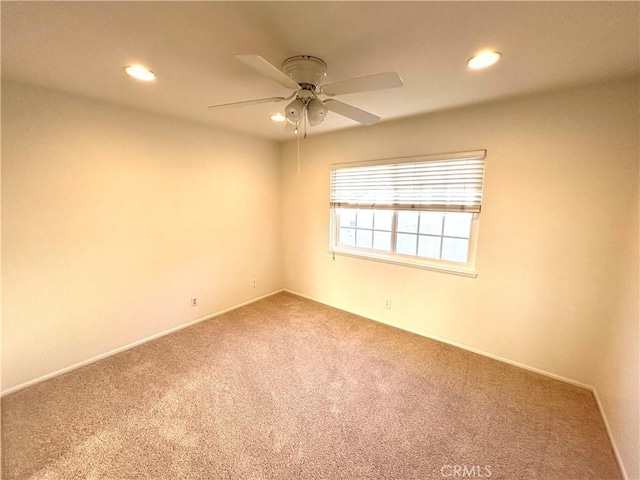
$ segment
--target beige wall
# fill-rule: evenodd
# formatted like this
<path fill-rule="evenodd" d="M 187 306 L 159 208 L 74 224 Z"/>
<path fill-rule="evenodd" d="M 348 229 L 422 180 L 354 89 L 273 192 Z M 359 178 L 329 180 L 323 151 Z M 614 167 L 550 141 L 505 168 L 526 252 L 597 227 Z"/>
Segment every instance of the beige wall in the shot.
<path fill-rule="evenodd" d="M 446 112 L 313 137 L 300 142 L 302 174 L 296 177 L 296 143 L 284 144 L 282 170 L 283 199 L 284 287 L 340 308 L 430 336 L 437 337 L 595 387 L 600 394 L 618 446 L 631 479 L 638 477 L 638 200 L 638 78 L 566 90 Z M 480 224 L 476 279 L 342 256 L 331 257 L 328 251 L 329 225 L 329 165 L 334 163 L 478 149 L 488 149 L 483 209 Z M 382 308 L 384 298 L 392 299 L 391 311 Z"/>
<path fill-rule="evenodd" d="M 279 145 L 270 142 L 25 85 L 6 83 L 2 85 L 2 335 L 2 386 L 4 390 L 281 288 L 281 235 Z M 190 307 L 190 297 L 198 297 L 200 306 Z M 258 287 L 250 287 L 254 278 Z"/>
<path fill-rule="evenodd" d="M 637 430 L 640 423 L 640 400 L 639 395 L 638 368 L 640 364 L 639 327 L 640 292 L 639 285 L 639 220 L 638 189 L 633 199 L 633 193 L 627 198 L 628 216 L 628 224 L 620 229 L 621 237 L 619 252 L 626 267 L 622 269 L 611 294 L 612 305 L 612 314 L 605 319 L 611 323 L 602 339 L 602 348 L 598 366 L 595 370 L 593 384 L 597 386 L 597 390 L 608 420 L 611 426 L 619 428 L 624 425 L 635 426 L 635 438 L 629 435 L 629 441 L 620 443 L 619 447 L 629 461 L 625 462 L 630 479 L 640 479 L 640 470 L 638 465 L 640 453 Z"/>
<path fill-rule="evenodd" d="M 350 311 L 462 345 L 596 387 L 629 478 L 638 478 L 638 332 L 638 166 L 638 78 L 538 95 L 313 137 L 301 142 L 301 177 L 296 176 L 296 143 L 278 144 L 30 86 L 6 83 L 2 87 L 2 386 L 5 390 L 283 287 Z M 328 170 L 330 163 L 487 148 L 488 153 L 484 203 L 480 226 L 476 279 L 340 256 L 334 261 L 328 253 Z M 384 298 L 392 298 L 392 310 L 382 309 Z M 200 299 L 199 307 L 188 306 L 192 295 Z"/>

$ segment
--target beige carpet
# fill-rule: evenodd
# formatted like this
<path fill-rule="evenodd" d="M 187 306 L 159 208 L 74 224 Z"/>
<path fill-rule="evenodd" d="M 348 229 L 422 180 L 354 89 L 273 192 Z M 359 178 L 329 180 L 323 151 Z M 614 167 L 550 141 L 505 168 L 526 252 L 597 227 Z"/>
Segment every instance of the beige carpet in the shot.
<path fill-rule="evenodd" d="M 288 294 L 282 293 L 8 396 L 2 400 L 3 479 L 427 479 L 462 478 L 578 480 L 622 478 L 591 392 Z"/>

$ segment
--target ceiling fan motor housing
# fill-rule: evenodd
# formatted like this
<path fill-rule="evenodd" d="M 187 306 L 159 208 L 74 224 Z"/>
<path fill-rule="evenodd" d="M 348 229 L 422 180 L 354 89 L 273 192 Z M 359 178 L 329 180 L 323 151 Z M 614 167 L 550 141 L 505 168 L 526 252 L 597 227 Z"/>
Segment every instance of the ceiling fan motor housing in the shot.
<path fill-rule="evenodd" d="M 316 57 L 305 55 L 301 55 L 288 58 L 282 63 L 282 71 L 302 87 L 314 90 L 326 76 L 327 65 L 324 61 Z"/>

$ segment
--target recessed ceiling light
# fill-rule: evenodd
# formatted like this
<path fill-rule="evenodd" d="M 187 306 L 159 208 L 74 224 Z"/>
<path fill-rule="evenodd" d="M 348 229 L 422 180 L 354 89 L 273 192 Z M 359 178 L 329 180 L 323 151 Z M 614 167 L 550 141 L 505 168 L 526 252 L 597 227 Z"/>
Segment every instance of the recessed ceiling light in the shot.
<path fill-rule="evenodd" d="M 276 122 L 282 122 L 286 120 L 286 117 L 280 113 L 275 113 L 270 116 L 271 119 Z"/>
<path fill-rule="evenodd" d="M 125 72 L 129 75 L 137 79 L 144 81 L 151 81 L 155 79 L 157 74 L 140 65 L 132 65 L 124 68 Z"/>
<path fill-rule="evenodd" d="M 483 51 L 468 60 L 467 64 L 470 69 L 482 69 L 494 64 L 500 59 L 501 55 L 499 52 L 493 51 Z"/>

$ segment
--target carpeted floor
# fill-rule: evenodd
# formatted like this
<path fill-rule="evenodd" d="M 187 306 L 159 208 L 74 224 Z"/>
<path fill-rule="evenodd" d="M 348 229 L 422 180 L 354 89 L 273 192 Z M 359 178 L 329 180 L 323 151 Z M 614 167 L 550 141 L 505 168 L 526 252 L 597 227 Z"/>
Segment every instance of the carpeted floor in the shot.
<path fill-rule="evenodd" d="M 436 479 L 453 478 L 606 480 L 622 478 L 591 392 L 285 293 L 281 293 L 3 398 L 2 403 L 2 479 Z"/>

